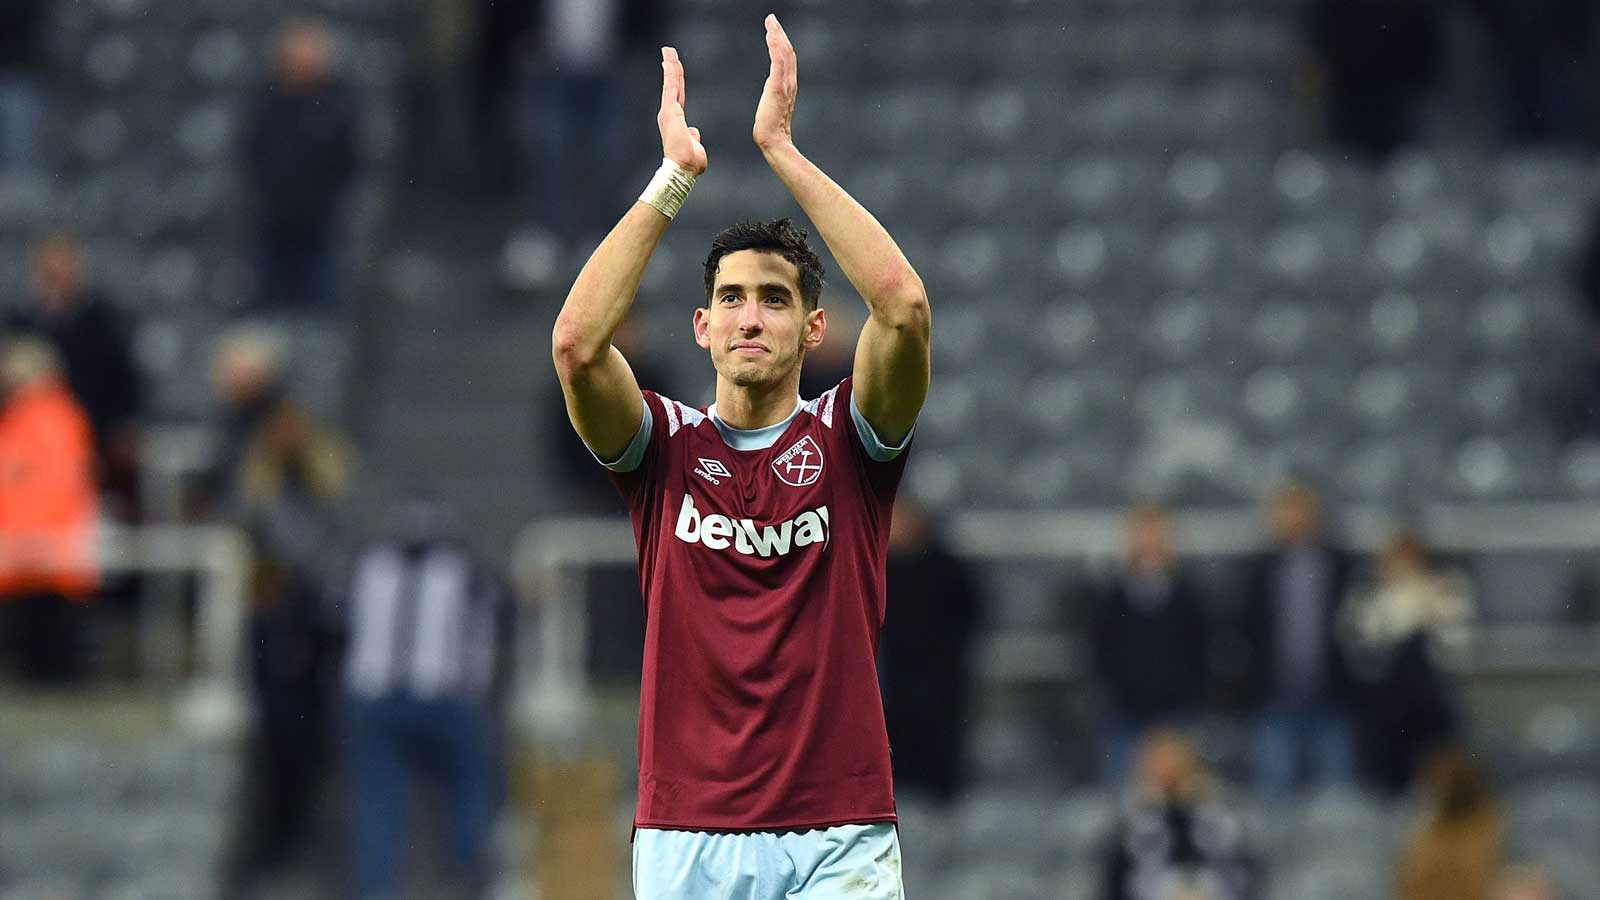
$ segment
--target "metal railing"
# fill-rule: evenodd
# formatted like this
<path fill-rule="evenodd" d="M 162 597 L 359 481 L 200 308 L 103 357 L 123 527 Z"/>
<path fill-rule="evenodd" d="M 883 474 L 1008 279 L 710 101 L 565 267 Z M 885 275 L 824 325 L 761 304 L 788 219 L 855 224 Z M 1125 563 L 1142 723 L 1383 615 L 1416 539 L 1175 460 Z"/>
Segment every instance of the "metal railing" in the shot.
<path fill-rule="evenodd" d="M 98 565 L 105 574 L 137 573 L 190 574 L 197 576 L 197 613 L 194 638 L 195 654 L 193 671 L 178 696 L 175 711 L 182 727 L 198 735 L 213 737 L 237 736 L 245 724 L 247 712 L 240 655 L 247 606 L 247 580 L 253 561 L 252 549 L 244 534 L 234 527 L 221 525 L 149 525 L 133 527 L 107 524 L 98 529 L 96 551 Z M 144 616 L 160 616 L 163 611 L 144 609 Z M 148 622 L 140 630 L 149 631 Z"/>
<path fill-rule="evenodd" d="M 518 724 L 552 743 L 579 741 L 587 729 L 592 689 L 588 674 L 587 570 L 592 566 L 633 564 L 636 552 L 630 521 L 620 516 L 552 517 L 531 523 L 514 544 L 510 566 L 520 591 L 536 608 L 536 624 L 522 658 L 535 660 L 516 702 Z M 977 563 L 1084 561 L 1111 561 L 1122 553 L 1126 510 L 1035 511 L 975 510 L 954 514 L 945 521 L 945 534 L 951 550 Z M 1437 504 L 1419 507 L 1403 521 L 1420 529 L 1437 549 L 1452 553 L 1600 550 L 1600 503 Z M 1520 667 L 1549 668 L 1600 668 L 1600 629 L 1535 625 L 1488 625 L 1477 629 L 1472 653 L 1462 664 L 1478 672 Z M 1073 675 L 1074 642 L 1065 634 L 1005 632 L 986 636 L 977 648 L 975 664 L 983 678 L 998 681 L 1062 680 Z M 1185 558 L 1241 557 L 1264 548 L 1260 510 L 1236 507 L 1174 510 L 1175 539 Z M 1338 511 L 1344 546 L 1364 553 L 1377 549 L 1400 519 L 1385 508 L 1357 506 Z"/>

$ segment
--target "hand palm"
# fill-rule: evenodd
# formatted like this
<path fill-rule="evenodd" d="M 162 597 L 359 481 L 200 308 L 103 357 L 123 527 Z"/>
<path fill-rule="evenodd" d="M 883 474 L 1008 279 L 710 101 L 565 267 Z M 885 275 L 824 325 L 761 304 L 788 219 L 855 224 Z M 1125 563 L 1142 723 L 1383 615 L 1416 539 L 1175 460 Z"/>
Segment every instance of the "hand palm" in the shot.
<path fill-rule="evenodd" d="M 797 94 L 797 58 L 793 47 L 775 16 L 769 15 L 766 20 L 766 38 L 769 51 L 770 67 L 756 114 L 752 135 L 758 146 L 767 147 L 793 141 L 792 120 Z"/>
<path fill-rule="evenodd" d="M 664 47 L 662 52 L 663 86 L 661 105 L 658 117 L 664 156 L 698 175 L 706 170 L 708 163 L 707 154 L 701 142 L 699 130 L 687 124 L 684 110 L 685 92 L 685 80 L 683 66 L 674 48 Z"/>

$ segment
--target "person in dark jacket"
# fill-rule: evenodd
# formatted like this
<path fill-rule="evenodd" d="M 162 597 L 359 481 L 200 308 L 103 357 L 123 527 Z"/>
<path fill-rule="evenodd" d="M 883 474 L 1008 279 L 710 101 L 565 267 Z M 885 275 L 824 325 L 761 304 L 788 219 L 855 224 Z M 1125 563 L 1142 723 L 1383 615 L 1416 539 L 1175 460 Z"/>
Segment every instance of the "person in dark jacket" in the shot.
<path fill-rule="evenodd" d="M 1126 777 L 1139 739 L 1153 728 L 1178 726 L 1199 713 L 1206 686 L 1206 623 L 1203 600 L 1178 566 L 1169 515 L 1160 506 L 1148 505 L 1135 508 L 1128 520 L 1126 564 L 1093 592 L 1089 635 L 1095 672 L 1105 703 L 1102 725 L 1102 758 L 1106 783 L 1114 783 Z"/>
<path fill-rule="evenodd" d="M 1319 496 L 1305 484 L 1289 483 L 1276 490 L 1268 503 L 1274 548 L 1251 563 L 1242 629 L 1249 648 L 1247 693 L 1253 703 L 1256 722 L 1255 763 L 1259 788 L 1280 795 L 1309 783 L 1347 782 L 1355 770 L 1347 711 L 1350 683 L 1336 628 L 1348 587 L 1350 564 L 1348 555 L 1328 542 L 1324 535 Z"/>
<path fill-rule="evenodd" d="M 671 5 L 660 0 L 534 0 L 520 3 L 494 2 L 486 16 L 483 48 L 481 108 L 500 103 L 493 90 L 507 70 L 506 58 L 514 51 L 504 35 L 516 31 L 524 36 L 515 49 L 523 61 L 524 126 L 532 191 L 528 226 L 513 237 L 507 256 L 512 281 L 531 288 L 546 287 L 557 278 L 558 262 L 580 241 L 609 230 L 612 201 L 624 202 L 618 183 L 590 178 L 590 173 L 617 171 L 629 161 L 623 73 L 628 59 L 654 60 Z"/>
<path fill-rule="evenodd" d="M 1477 15 L 1486 33 L 1492 37 L 1488 44 L 1503 93 L 1501 107 L 1505 138 L 1520 144 L 1592 142 L 1600 136 L 1593 123 L 1596 29 L 1600 19 L 1591 0 L 1469 0 L 1466 7 Z"/>
<path fill-rule="evenodd" d="M 243 151 L 259 211 L 260 297 L 265 303 L 326 309 L 334 303 L 337 259 L 334 249 L 339 216 L 358 164 L 358 132 L 356 107 L 349 90 L 333 76 L 334 42 L 326 26 L 315 20 L 293 20 L 283 27 L 277 41 L 274 79 L 257 95 Z"/>
<path fill-rule="evenodd" d="M 1572 397 L 1572 406 L 1566 423 L 1572 435 L 1600 435 L 1600 208 L 1594 213 L 1589 233 L 1578 259 L 1576 286 L 1587 319 L 1588 351 L 1580 364 Z"/>
<path fill-rule="evenodd" d="M 62 232 L 45 238 L 34 252 L 34 306 L 12 312 L 6 323 L 8 329 L 37 336 L 52 343 L 62 358 L 69 387 L 87 414 L 92 430 L 99 485 L 114 503 L 113 514 L 132 519 L 138 496 L 137 482 L 139 419 L 143 403 L 142 378 L 133 358 L 127 326 L 121 314 L 84 277 L 81 245 L 74 236 Z"/>
<path fill-rule="evenodd" d="M 880 651 L 880 676 L 896 786 L 923 793 L 936 802 L 949 802 L 960 789 L 969 700 L 969 656 L 981 601 L 977 581 L 966 563 L 944 547 L 925 511 L 913 500 L 903 497 L 896 503 L 890 529 L 886 579 L 887 610 Z"/>
<path fill-rule="evenodd" d="M 1416 136 L 1419 101 L 1438 75 L 1443 53 L 1443 16 L 1432 0 L 1312 0 L 1306 20 L 1306 37 L 1315 59 L 1313 63 L 1325 89 L 1327 122 L 1332 142 L 1378 160 Z"/>
<path fill-rule="evenodd" d="M 37 164 L 37 132 L 45 109 L 42 86 L 43 28 L 50 4 L 43 0 L 7 0 L 0 4 L 0 171 L 29 169 Z"/>

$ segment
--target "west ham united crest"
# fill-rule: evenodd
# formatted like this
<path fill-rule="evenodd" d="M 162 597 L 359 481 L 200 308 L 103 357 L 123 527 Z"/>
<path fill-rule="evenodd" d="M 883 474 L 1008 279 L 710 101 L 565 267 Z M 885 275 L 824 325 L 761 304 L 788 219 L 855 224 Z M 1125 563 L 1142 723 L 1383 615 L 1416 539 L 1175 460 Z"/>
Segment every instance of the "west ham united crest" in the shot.
<path fill-rule="evenodd" d="M 772 464 L 774 470 L 780 479 L 786 484 L 797 487 L 809 486 L 817 481 L 823 470 L 823 456 L 819 445 L 811 435 L 806 435 L 778 456 Z"/>

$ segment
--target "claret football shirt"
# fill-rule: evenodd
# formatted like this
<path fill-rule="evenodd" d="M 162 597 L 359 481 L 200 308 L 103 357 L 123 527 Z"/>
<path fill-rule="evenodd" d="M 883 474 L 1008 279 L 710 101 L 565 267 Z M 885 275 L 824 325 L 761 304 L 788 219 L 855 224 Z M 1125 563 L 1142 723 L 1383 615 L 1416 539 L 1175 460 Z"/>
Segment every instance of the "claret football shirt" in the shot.
<path fill-rule="evenodd" d="M 642 428 L 620 460 L 606 465 L 628 505 L 636 537 L 646 622 L 638 746 L 638 827 L 710 831 L 767 831 L 895 820 L 888 742 L 875 666 L 885 608 L 885 558 L 892 506 L 911 438 L 898 447 L 885 447 L 855 406 L 849 378 L 813 401 L 801 402 L 786 421 L 754 432 L 731 429 L 716 416 L 715 405 L 699 410 L 646 390 Z"/>

